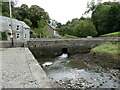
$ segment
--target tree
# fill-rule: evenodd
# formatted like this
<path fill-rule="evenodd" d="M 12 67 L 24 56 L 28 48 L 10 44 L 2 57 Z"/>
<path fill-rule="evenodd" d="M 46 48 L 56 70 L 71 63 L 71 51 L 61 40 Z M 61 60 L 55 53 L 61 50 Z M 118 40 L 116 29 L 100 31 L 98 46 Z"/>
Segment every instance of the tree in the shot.
<path fill-rule="evenodd" d="M 47 12 L 46 13 L 44 9 L 36 5 L 33 5 L 29 8 L 26 4 L 22 4 L 21 7 L 15 7 L 15 15 L 16 19 L 23 21 L 24 21 L 30 25 L 28 26 L 31 26 L 32 28 L 36 28 L 40 27 L 38 25 L 38 23 L 42 18 L 46 23 L 49 22 L 49 14 Z M 32 26 L 31 24 L 32 22 Z"/>
<path fill-rule="evenodd" d="M 61 26 L 61 28 L 57 28 L 58 33 L 63 36 L 66 35 L 74 35 L 74 29 L 71 27 L 66 25 L 62 25 L 64 26 Z"/>
<path fill-rule="evenodd" d="M 29 18 L 29 14 L 28 11 L 29 13 L 29 8 L 26 4 L 22 4 L 19 11 L 19 16 L 20 14 L 22 16 L 22 20 L 26 19 L 24 18 Z"/>
<path fill-rule="evenodd" d="M 116 31 L 120 31 L 120 3 L 116 2 L 118 3 L 113 3 L 111 6 L 110 11 L 109 9 L 109 13 L 110 23 L 111 21 L 110 26 L 112 26 L 113 24 L 112 31 L 112 32 Z M 113 23 L 113 21 L 114 21 L 114 22 Z"/>
<path fill-rule="evenodd" d="M 42 18 L 38 23 L 38 28 L 34 28 L 33 32 L 35 33 L 38 38 L 41 38 L 46 36 L 45 33 L 45 28 L 47 24 L 46 23 Z"/>
<path fill-rule="evenodd" d="M 120 31 L 120 27 L 119 29 L 120 25 L 120 18 L 119 20 L 120 14 L 120 3 L 116 2 L 104 2 L 106 3 L 99 4 L 96 9 L 92 14 L 92 20 L 97 30 L 98 34 L 99 35 L 100 35 L 113 32 Z"/>
<path fill-rule="evenodd" d="M 36 5 L 32 5 L 30 8 L 30 12 L 32 13 L 30 20 L 32 21 L 32 26 L 35 28 L 39 27 L 38 26 L 38 22 L 42 19 L 44 19 L 47 23 L 49 21 L 49 17 L 48 13 L 45 12 L 44 9 Z"/>
<path fill-rule="evenodd" d="M 90 12 L 94 12 L 99 4 L 103 1 L 101 0 L 97 0 L 97 3 L 95 3 L 95 0 L 91 0 L 91 1 L 87 3 L 87 6 L 88 10 L 84 12 L 86 13 L 83 14 L 88 14 Z"/>
<path fill-rule="evenodd" d="M 56 29 L 57 28 L 61 28 L 62 24 L 58 22 L 57 23 Z"/>
<path fill-rule="evenodd" d="M 44 28 L 46 26 L 44 25 L 48 25 L 47 24 L 44 19 L 41 19 L 38 23 L 38 28 Z"/>
<path fill-rule="evenodd" d="M 32 26 L 32 23 L 29 19 L 25 18 L 24 21 L 28 26 Z"/>
<path fill-rule="evenodd" d="M 0 4 L 2 8 L 2 16 L 5 16 L 10 17 L 9 4 L 9 2 L 1 2 Z M 11 2 L 12 13 L 12 17 L 15 17 L 14 13 L 14 9 L 15 3 L 13 2 Z"/>
<path fill-rule="evenodd" d="M 77 26 L 75 28 L 75 35 L 79 37 L 93 36 L 96 36 L 97 34 L 96 28 L 95 27 L 92 21 L 88 20 L 81 20 Z"/>
<path fill-rule="evenodd" d="M 4 2 L 0 3 L 2 7 L 2 16 L 6 16 L 9 17 L 10 16 L 9 11 L 9 3 L 7 2 Z"/>

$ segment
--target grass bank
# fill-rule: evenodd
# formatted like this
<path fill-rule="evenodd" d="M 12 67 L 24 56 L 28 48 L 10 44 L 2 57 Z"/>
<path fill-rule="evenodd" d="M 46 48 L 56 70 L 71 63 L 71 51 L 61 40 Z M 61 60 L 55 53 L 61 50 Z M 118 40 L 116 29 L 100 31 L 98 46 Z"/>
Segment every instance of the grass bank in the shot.
<path fill-rule="evenodd" d="M 108 44 L 101 45 L 92 49 L 92 51 L 100 52 L 113 54 L 116 55 L 120 55 L 120 50 L 119 52 L 118 45 L 119 47 L 118 43 L 106 43 Z"/>
<path fill-rule="evenodd" d="M 102 35 L 100 36 L 107 36 L 116 35 L 120 35 L 120 32 L 112 32 L 114 33 L 110 33 Z"/>

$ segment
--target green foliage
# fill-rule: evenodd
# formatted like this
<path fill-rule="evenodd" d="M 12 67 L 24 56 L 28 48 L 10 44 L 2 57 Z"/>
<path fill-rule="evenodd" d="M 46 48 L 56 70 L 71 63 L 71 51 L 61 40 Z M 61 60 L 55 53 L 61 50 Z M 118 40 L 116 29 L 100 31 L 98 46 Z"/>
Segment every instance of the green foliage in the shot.
<path fill-rule="evenodd" d="M 42 38 L 46 36 L 46 32 L 45 34 L 46 29 L 47 28 L 45 28 L 47 24 L 46 23 L 42 18 L 38 23 L 38 28 L 34 28 L 34 30 L 33 31 L 38 38 Z"/>
<path fill-rule="evenodd" d="M 16 13 L 20 13 L 17 15 L 23 16 L 22 17 L 21 20 L 22 18 L 22 20 L 31 18 L 29 16 L 29 11 L 30 13 L 29 8 L 26 4 L 22 4 L 20 8 L 16 8 L 18 9 L 15 11 L 19 11 Z M 20 16 L 16 17 L 18 18 Z"/>
<path fill-rule="evenodd" d="M 7 37 L 6 32 L 1 32 L 2 40 L 7 40 Z"/>
<path fill-rule="evenodd" d="M 38 23 L 38 27 L 41 28 L 45 28 L 43 27 L 47 24 L 46 23 L 42 18 Z"/>
<path fill-rule="evenodd" d="M 4 12 L 3 11 L 2 16 L 10 17 L 10 14 L 8 12 Z"/>
<path fill-rule="evenodd" d="M 38 22 L 42 19 L 46 22 L 50 21 L 49 20 L 49 16 L 48 13 L 44 11 L 44 9 L 36 5 L 32 5 L 29 10 L 30 10 L 31 16 L 30 14 L 30 19 L 32 23 L 32 27 L 34 28 L 38 28 Z"/>
<path fill-rule="evenodd" d="M 50 18 L 49 17 L 48 13 L 47 12 L 46 13 L 44 9 L 36 5 L 33 5 L 29 8 L 26 4 L 22 4 L 21 7 L 14 7 L 14 3 L 12 6 L 12 13 L 13 17 L 19 20 L 24 21 L 30 26 L 32 26 L 34 28 L 38 28 L 38 22 L 42 19 L 46 22 L 48 22 Z M 5 2 L 3 2 L 2 5 L 2 15 L 5 16 L 9 17 L 9 4 Z"/>
<path fill-rule="evenodd" d="M 33 31 L 34 34 L 39 38 L 43 37 L 43 34 L 41 28 L 34 28 Z"/>
<path fill-rule="evenodd" d="M 1 4 L 0 2 L 0 6 L 2 6 L 2 16 L 6 16 L 9 17 L 10 16 L 9 12 L 10 14 L 9 9 L 9 2 L 2 2 Z M 15 16 L 14 13 L 14 8 L 12 8 L 16 5 L 15 4 L 14 2 L 11 3 L 12 11 L 12 16 L 14 17 Z"/>
<path fill-rule="evenodd" d="M 57 32 L 58 31 L 60 35 L 64 36 L 65 34 L 72 35 L 74 34 L 74 29 L 73 31 L 72 27 L 66 26 L 62 26 L 61 28 L 57 28 Z"/>
<path fill-rule="evenodd" d="M 92 36 L 96 36 L 97 34 L 96 28 L 95 27 L 93 23 L 89 20 L 81 20 L 77 26 L 75 28 L 75 32 L 76 36 L 81 37 Z"/>
<path fill-rule="evenodd" d="M 116 2 L 104 2 L 106 3 L 102 3 L 98 5 L 96 9 L 92 14 L 92 20 L 97 30 L 99 36 L 100 35 L 105 34 L 113 32 L 120 31 L 120 3 Z"/>
<path fill-rule="evenodd" d="M 120 52 L 118 52 L 118 44 L 116 43 L 110 43 L 102 45 L 101 45 L 92 49 L 92 51 L 102 52 L 106 53 L 117 54 L 115 55 L 120 54 Z"/>
<path fill-rule="evenodd" d="M 9 17 L 9 3 L 5 2 L 6 3 L 0 3 L 0 4 L 2 7 L 2 16 L 6 16 Z"/>
<path fill-rule="evenodd" d="M 57 28 L 61 28 L 62 24 L 61 23 L 57 23 Z"/>
<path fill-rule="evenodd" d="M 29 19 L 25 18 L 24 21 L 29 27 L 30 25 L 31 27 L 32 23 Z"/>
<path fill-rule="evenodd" d="M 90 19 L 81 18 L 79 19 L 76 18 L 74 19 L 70 22 L 69 20 L 66 24 L 67 25 L 63 25 L 59 28 L 57 28 L 57 32 L 58 31 L 60 35 L 64 36 L 65 35 L 70 35 L 78 37 L 94 36 L 98 35 L 97 34 L 97 33 L 96 29 L 93 23 Z"/>
<path fill-rule="evenodd" d="M 46 24 L 41 21 L 38 23 L 43 26 L 44 27 L 39 26 L 38 28 L 35 28 L 31 31 L 39 38 L 41 38 L 46 37 L 47 33 L 46 34 L 47 30 L 47 27 L 46 29 L 47 24 Z M 40 24 L 40 23 L 41 23 L 42 24 Z"/>

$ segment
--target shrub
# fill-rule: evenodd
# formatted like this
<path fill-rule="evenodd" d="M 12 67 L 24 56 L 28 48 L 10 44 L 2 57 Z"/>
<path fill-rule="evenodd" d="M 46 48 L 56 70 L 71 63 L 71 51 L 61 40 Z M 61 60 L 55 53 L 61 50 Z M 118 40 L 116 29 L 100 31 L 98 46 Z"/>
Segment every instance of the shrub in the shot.
<path fill-rule="evenodd" d="M 62 36 L 62 38 L 79 38 L 76 36 L 69 35 L 66 35 Z"/>
<path fill-rule="evenodd" d="M 7 40 L 7 37 L 6 32 L 1 32 L 2 40 Z"/>
<path fill-rule="evenodd" d="M 97 34 L 96 28 L 95 27 L 92 21 L 88 20 L 81 20 L 79 24 L 75 27 L 75 32 L 76 36 L 81 37 L 92 36 L 96 36 Z"/>

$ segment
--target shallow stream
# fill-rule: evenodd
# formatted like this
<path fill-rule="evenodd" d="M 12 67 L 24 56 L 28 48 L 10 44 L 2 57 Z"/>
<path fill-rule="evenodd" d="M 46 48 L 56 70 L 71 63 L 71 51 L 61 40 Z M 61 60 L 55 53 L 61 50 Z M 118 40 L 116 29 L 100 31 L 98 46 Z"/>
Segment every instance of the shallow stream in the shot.
<path fill-rule="evenodd" d="M 90 88 L 118 88 L 119 82 L 118 83 L 118 78 L 117 78 L 111 74 L 109 73 L 104 72 L 101 67 L 94 66 L 97 68 L 99 68 L 98 72 L 96 69 L 91 68 L 91 66 L 83 61 L 84 60 L 78 60 L 67 58 L 67 54 L 65 57 L 65 55 L 61 56 L 63 55 L 60 56 L 55 58 L 42 58 L 38 59 L 38 60 L 40 64 L 43 68 L 49 77 L 55 84 L 57 87 L 68 88 L 81 88 L 85 89 Z"/>

